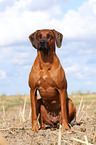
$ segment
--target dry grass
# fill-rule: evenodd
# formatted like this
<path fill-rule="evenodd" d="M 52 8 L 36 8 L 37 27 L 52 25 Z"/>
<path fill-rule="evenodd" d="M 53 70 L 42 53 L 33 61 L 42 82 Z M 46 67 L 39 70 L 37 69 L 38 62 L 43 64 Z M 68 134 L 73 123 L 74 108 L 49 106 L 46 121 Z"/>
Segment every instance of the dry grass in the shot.
<path fill-rule="evenodd" d="M 32 144 L 36 145 L 40 144 L 41 145 L 80 145 L 86 144 L 87 145 L 93 144 L 95 145 L 96 143 L 96 94 L 90 94 L 86 95 L 74 95 L 68 96 L 72 99 L 76 106 L 77 110 L 77 116 L 76 120 L 78 121 L 82 121 L 84 123 L 79 126 L 75 125 L 76 126 L 71 127 L 70 131 L 62 131 L 62 126 L 60 125 L 59 129 L 54 129 L 39 130 L 39 132 L 38 133 L 34 132 L 31 131 L 31 122 L 30 97 L 28 96 L 19 96 L 21 95 L 13 96 L 9 97 L 3 96 L 0 97 L 0 132 L 2 133 L 3 139 L 1 136 L 0 138 L 0 145 L 6 145 L 4 144 L 13 145 L 32 145 Z M 38 119 L 37 122 L 38 124 Z"/>
<path fill-rule="evenodd" d="M 0 145 L 7 145 L 7 144 L 4 138 L 0 135 Z"/>

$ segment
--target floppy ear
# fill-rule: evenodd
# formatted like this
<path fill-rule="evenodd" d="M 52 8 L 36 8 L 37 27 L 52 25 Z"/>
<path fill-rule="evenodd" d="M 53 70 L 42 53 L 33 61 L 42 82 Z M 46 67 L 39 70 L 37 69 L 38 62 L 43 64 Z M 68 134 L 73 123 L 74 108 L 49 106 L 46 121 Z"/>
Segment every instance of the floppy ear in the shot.
<path fill-rule="evenodd" d="M 55 30 L 53 28 L 53 33 L 55 34 L 56 44 L 58 48 L 60 48 L 62 43 L 63 35 Z"/>
<path fill-rule="evenodd" d="M 31 42 L 33 47 L 37 49 L 37 44 L 36 39 L 36 35 L 38 31 L 38 29 L 36 32 L 32 33 L 29 37 L 29 38 Z"/>

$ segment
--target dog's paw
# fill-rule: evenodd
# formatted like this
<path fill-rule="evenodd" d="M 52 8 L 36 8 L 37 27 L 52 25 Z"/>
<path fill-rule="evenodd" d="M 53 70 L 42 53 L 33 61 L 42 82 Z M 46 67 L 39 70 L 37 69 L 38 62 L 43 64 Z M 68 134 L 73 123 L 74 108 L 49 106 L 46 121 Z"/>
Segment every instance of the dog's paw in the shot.
<path fill-rule="evenodd" d="M 37 132 L 39 131 L 38 128 L 39 127 L 33 128 L 32 126 L 32 131 Z"/>
<path fill-rule="evenodd" d="M 70 130 L 70 126 L 69 128 L 68 124 L 63 124 L 63 130 Z"/>
<path fill-rule="evenodd" d="M 46 128 L 44 124 L 42 124 L 41 127 L 42 130 L 45 130 Z"/>

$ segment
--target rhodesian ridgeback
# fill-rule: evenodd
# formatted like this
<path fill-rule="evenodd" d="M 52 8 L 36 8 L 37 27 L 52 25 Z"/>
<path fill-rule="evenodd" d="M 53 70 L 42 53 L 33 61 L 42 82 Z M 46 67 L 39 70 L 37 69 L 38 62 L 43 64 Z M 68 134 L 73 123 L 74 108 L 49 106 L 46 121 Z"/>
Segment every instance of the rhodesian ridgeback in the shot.
<path fill-rule="evenodd" d="M 57 56 L 55 52 L 56 47 L 55 46 L 55 42 L 58 48 L 60 48 L 62 43 L 63 35 L 55 30 L 49 30 L 43 29 L 45 30 L 38 30 L 29 36 L 29 38 L 33 46 L 33 47 L 37 49 L 37 56 L 34 63 L 29 76 L 30 95 L 31 99 L 32 117 L 32 130 L 34 130 L 36 124 L 37 116 L 40 112 L 40 124 L 42 129 L 45 129 L 45 124 L 49 125 L 53 127 L 58 127 L 58 124 L 62 124 L 64 130 L 69 130 L 69 126 L 68 123 L 70 123 L 74 118 L 76 114 L 76 111 L 75 106 L 72 101 L 72 100 L 68 98 L 67 91 L 67 83 L 64 70 L 63 69 Z M 37 90 L 39 91 L 41 98 L 42 99 L 37 100 Z M 38 131 L 38 126 L 36 126 L 36 131 Z"/>

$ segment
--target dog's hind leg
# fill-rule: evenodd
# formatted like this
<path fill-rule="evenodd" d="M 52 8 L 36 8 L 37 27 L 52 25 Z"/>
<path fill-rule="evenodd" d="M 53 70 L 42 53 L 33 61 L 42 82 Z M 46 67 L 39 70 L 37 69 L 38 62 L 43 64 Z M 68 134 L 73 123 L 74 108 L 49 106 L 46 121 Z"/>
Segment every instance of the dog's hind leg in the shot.
<path fill-rule="evenodd" d="M 67 100 L 67 111 L 68 119 L 68 123 L 70 123 L 74 118 L 75 120 L 76 113 L 76 109 L 74 104 L 71 99 L 67 98 L 66 102 Z"/>

